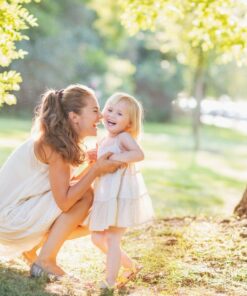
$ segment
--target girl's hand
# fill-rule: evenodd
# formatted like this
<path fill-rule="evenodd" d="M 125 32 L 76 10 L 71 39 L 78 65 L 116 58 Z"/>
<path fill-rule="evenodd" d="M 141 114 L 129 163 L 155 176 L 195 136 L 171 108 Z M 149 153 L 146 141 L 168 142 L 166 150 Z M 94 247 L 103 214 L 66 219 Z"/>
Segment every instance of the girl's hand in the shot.
<path fill-rule="evenodd" d="M 97 149 L 95 148 L 93 149 L 91 149 L 86 152 L 87 154 L 88 161 L 91 163 L 92 162 L 96 162 L 97 158 Z"/>
<path fill-rule="evenodd" d="M 112 173 L 116 171 L 118 169 L 125 166 L 125 165 L 123 162 L 112 160 L 109 159 L 113 153 L 109 152 L 103 155 L 96 161 L 97 171 L 98 176 L 103 175 L 108 173 Z"/>

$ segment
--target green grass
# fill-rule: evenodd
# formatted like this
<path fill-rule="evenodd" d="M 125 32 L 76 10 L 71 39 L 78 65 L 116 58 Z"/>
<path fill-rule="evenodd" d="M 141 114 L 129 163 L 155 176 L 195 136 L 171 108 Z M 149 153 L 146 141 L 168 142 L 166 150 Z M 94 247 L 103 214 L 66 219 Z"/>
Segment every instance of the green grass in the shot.
<path fill-rule="evenodd" d="M 30 132 L 31 124 L 31 120 L 26 119 L 6 118 L 0 118 L 0 165 L 2 165 L 11 152 L 24 140 L 27 138 Z"/>
<path fill-rule="evenodd" d="M 196 153 L 193 150 L 193 143 L 190 126 L 183 124 L 178 125 L 174 124 L 147 124 L 145 127 L 145 134 L 143 138 L 143 145 L 146 155 L 146 160 L 143 165 L 143 170 L 150 194 L 153 198 L 156 212 L 159 217 L 167 216 L 190 215 L 202 213 L 209 215 L 229 214 L 239 199 L 245 187 L 247 159 L 246 158 L 247 153 L 245 148 L 246 136 L 231 130 L 223 129 L 212 127 L 203 127 L 201 133 L 201 150 Z"/>
<path fill-rule="evenodd" d="M 191 135 L 191 130 L 189 124 L 168 124 L 150 123 L 145 125 L 145 132 L 142 139 L 142 145 L 145 151 L 146 159 L 141 165 L 144 177 L 158 217 L 171 216 L 191 215 L 203 213 L 209 215 L 229 214 L 240 197 L 244 189 L 247 163 L 246 140 L 245 136 L 231 130 L 215 128 L 216 127 L 203 127 L 201 135 L 201 151 L 195 153 L 193 150 L 193 141 Z M 28 137 L 31 125 L 31 121 L 27 119 L 0 118 L 0 164 L 1 166 L 13 149 L 19 145 L 24 139 Z"/>

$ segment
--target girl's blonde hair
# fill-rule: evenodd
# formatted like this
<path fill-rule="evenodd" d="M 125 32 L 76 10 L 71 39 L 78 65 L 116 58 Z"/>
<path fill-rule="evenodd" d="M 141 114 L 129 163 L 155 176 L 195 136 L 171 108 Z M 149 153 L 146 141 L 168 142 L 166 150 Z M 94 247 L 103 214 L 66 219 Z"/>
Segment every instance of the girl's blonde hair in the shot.
<path fill-rule="evenodd" d="M 142 130 L 143 110 L 141 103 L 135 98 L 132 96 L 126 93 L 119 92 L 114 94 L 106 101 L 106 103 L 104 109 L 108 107 L 110 105 L 114 105 L 120 102 L 121 101 L 123 101 L 127 103 L 129 108 L 128 109 L 130 121 L 130 126 L 127 131 L 131 134 L 133 138 L 138 139 L 140 135 Z"/>
<path fill-rule="evenodd" d="M 37 152 L 41 159 L 46 163 L 47 157 L 44 152 L 44 145 L 48 145 L 51 149 L 61 155 L 64 160 L 75 166 L 80 164 L 84 161 L 85 153 L 80 146 L 80 138 L 70 122 L 68 114 L 72 111 L 79 115 L 84 107 L 87 105 L 87 99 L 95 95 L 94 94 L 93 90 L 83 85 L 75 84 L 77 85 L 71 85 L 63 90 L 57 91 L 52 89 L 47 91 L 43 94 L 41 103 L 37 108 L 35 114 L 33 131 L 37 132 L 36 144 Z"/>

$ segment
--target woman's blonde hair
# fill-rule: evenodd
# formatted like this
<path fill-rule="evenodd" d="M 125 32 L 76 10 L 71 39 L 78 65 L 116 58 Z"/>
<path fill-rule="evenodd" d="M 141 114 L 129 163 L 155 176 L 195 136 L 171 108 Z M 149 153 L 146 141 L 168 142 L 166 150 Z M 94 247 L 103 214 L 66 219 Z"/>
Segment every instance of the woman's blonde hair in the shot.
<path fill-rule="evenodd" d="M 130 121 L 130 126 L 127 131 L 131 134 L 133 138 L 138 139 L 140 135 L 142 130 L 143 110 L 141 103 L 135 98 L 132 96 L 126 93 L 120 92 L 116 93 L 115 93 L 107 100 L 103 110 L 109 106 L 110 105 L 114 105 L 121 101 L 122 102 L 123 101 L 127 103 L 128 105 L 128 109 Z"/>
<path fill-rule="evenodd" d="M 72 165 L 76 166 L 82 163 L 85 157 L 85 152 L 81 149 L 79 136 L 70 122 L 68 114 L 72 111 L 79 115 L 84 107 L 87 105 L 87 99 L 95 95 L 94 94 L 93 90 L 83 85 L 75 84 L 77 85 L 71 85 L 63 90 L 57 91 L 52 89 L 45 92 L 42 96 L 42 100 L 35 113 L 33 131 L 37 132 L 37 153 L 45 163 L 47 159 L 47 157 L 44 152 L 44 145 L 48 145 L 51 149 L 61 155 L 63 159 Z"/>

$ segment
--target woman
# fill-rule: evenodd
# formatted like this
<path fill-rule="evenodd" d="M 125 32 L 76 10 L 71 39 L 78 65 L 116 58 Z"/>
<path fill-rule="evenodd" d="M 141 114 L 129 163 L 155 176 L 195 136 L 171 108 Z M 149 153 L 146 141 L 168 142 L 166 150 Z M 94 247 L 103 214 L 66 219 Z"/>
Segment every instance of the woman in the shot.
<path fill-rule="evenodd" d="M 113 172 L 121 166 L 120 162 L 108 160 L 111 154 L 104 155 L 88 167 L 77 178 L 73 174 L 75 169 L 84 161 L 86 154 L 79 146 L 85 137 L 97 135 L 97 125 L 102 117 L 97 100 L 93 91 L 85 86 L 81 85 L 72 85 L 61 91 L 49 90 L 43 95 L 41 103 L 37 110 L 32 137 L 15 150 L 0 170 L 0 254 L 8 256 L 22 254 L 32 263 L 31 276 L 37 277 L 45 274 L 59 276 L 66 274 L 56 263 L 56 256 L 63 243 L 66 239 L 80 236 L 89 233 L 86 229 L 79 226 L 85 218 L 91 206 L 93 197 L 90 185 L 100 175 Z M 35 251 L 42 246 L 38 258 Z"/>

